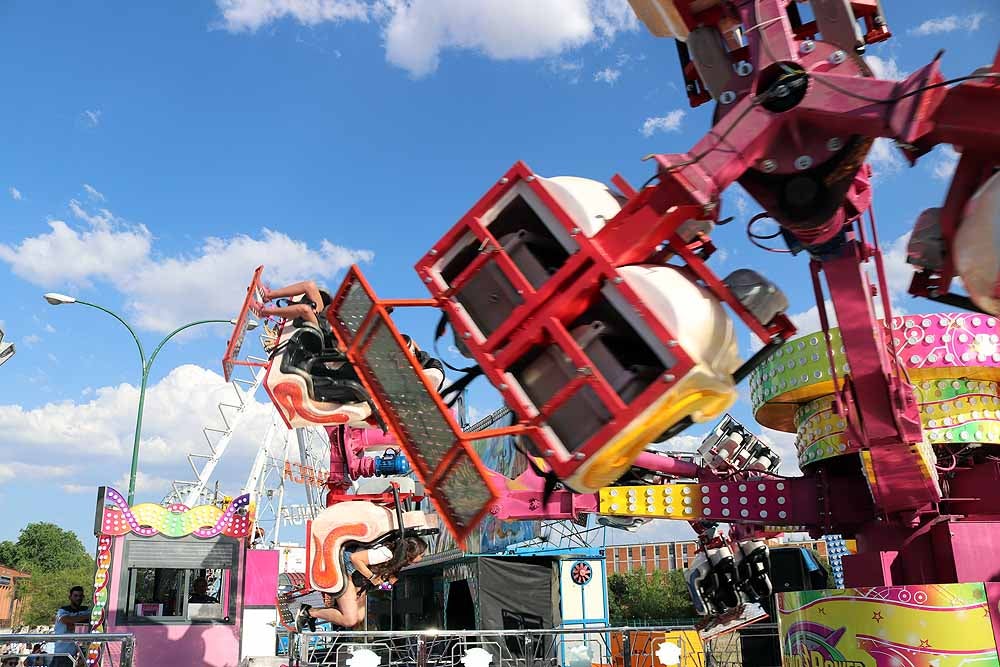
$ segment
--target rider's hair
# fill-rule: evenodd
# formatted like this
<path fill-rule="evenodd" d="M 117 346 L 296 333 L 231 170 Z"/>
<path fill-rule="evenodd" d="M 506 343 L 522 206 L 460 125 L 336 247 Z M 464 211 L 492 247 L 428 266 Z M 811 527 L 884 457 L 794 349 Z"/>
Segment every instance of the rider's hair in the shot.
<path fill-rule="evenodd" d="M 423 538 L 416 536 L 404 538 L 401 546 L 399 540 L 395 540 L 387 545 L 393 552 L 393 558 L 384 563 L 370 566 L 371 571 L 383 578 L 397 573 L 402 569 L 413 562 L 428 549 L 427 543 Z"/>

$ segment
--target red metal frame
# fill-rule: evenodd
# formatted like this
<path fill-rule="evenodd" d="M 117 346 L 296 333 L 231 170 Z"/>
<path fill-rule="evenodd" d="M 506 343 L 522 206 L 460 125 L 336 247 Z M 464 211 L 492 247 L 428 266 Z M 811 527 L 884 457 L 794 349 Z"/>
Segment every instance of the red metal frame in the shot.
<path fill-rule="evenodd" d="M 264 268 L 262 264 L 256 268 L 239 313 L 233 333 L 229 339 L 223 361 L 224 376 L 227 382 L 231 380 L 233 370 L 236 365 L 252 367 L 263 367 L 267 365 L 263 363 L 238 359 L 246 335 L 250 311 L 250 305 L 257 295 L 257 291 L 261 285 L 260 278 Z"/>
<path fill-rule="evenodd" d="M 532 438 L 538 450 L 548 454 L 547 463 L 560 478 L 566 478 L 675 384 L 693 367 L 694 361 L 676 343 L 676 336 L 665 328 L 621 277 L 617 268 L 655 255 L 664 238 L 669 240 L 669 248 L 690 265 L 696 277 L 735 312 L 763 342 L 792 336 L 795 328 L 782 316 L 765 328 L 744 308 L 700 257 L 673 233 L 683 221 L 705 217 L 704 206 L 674 206 L 660 189 L 649 188 L 637 192 L 619 176 L 614 181 L 632 196 L 620 213 L 592 238 L 581 236 L 575 224 L 526 164 L 518 161 L 418 263 L 415 268 L 489 381 L 495 386 L 523 424 L 543 425 L 560 405 L 586 386 L 599 397 L 613 418 L 567 457 L 561 444 L 539 429 Z M 566 327 L 587 309 L 603 285 L 612 286 L 635 311 L 676 360 L 660 382 L 651 385 L 627 406 L 571 337 Z M 533 288 L 482 221 L 482 217 L 518 186 L 528 188 L 579 247 L 539 289 Z M 507 319 L 484 339 L 470 316 L 453 297 L 463 284 L 492 260 L 523 298 Z M 541 406 L 524 400 L 508 370 L 535 347 L 552 344 L 578 368 L 587 369 Z M 481 253 L 446 285 L 434 269 L 441 256 L 467 243 L 470 235 L 481 242 Z M 694 245 L 699 247 L 705 244 L 700 238 Z"/>
<path fill-rule="evenodd" d="M 435 467 L 428 467 L 421 454 L 420 444 L 407 439 L 408 432 L 393 407 L 391 400 L 380 391 L 380 384 L 368 365 L 365 354 L 372 341 L 370 337 L 377 323 L 385 327 L 413 369 L 419 369 L 420 365 L 389 317 L 387 308 L 428 305 L 428 300 L 379 300 L 358 267 L 352 266 L 333 299 L 327 315 L 334 332 L 362 382 L 378 407 L 383 418 L 406 454 L 415 473 L 458 543 L 462 544 L 500 495 L 489 473 L 470 443 L 475 440 L 511 434 L 522 434 L 532 431 L 530 427 L 518 426 L 471 433 L 463 432 L 436 390 L 420 372 L 415 373 L 455 437 L 452 446 Z M 464 456 L 471 462 L 482 479 L 492 498 L 475 516 L 462 525 L 456 519 L 455 511 L 444 503 L 435 491 L 448 476 L 450 468 Z M 339 322 L 337 315 L 347 293 L 355 285 L 359 285 L 373 304 L 354 334 Z"/>

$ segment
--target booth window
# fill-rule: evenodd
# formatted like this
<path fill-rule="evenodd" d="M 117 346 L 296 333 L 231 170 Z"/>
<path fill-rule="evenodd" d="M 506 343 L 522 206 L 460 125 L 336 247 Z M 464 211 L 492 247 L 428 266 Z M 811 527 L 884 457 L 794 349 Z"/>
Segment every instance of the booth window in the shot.
<path fill-rule="evenodd" d="M 237 578 L 234 572 L 238 565 L 236 544 L 227 540 L 204 540 L 143 538 L 126 541 L 125 566 L 122 576 L 119 611 L 123 623 L 174 623 L 229 622 L 233 616 L 233 607 Z"/>

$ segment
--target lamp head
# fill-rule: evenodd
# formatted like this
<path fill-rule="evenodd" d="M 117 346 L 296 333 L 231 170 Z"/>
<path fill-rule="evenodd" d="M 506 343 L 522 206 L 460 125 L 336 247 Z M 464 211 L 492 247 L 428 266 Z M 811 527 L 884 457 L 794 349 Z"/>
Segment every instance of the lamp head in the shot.
<path fill-rule="evenodd" d="M 57 293 L 47 293 L 43 295 L 45 300 L 51 305 L 59 305 L 76 303 L 77 299 L 71 296 Z"/>
<path fill-rule="evenodd" d="M 259 323 L 253 320 L 248 320 L 246 324 L 246 330 L 251 331 L 255 329 L 259 326 Z M 229 322 L 235 326 L 239 323 L 237 319 L 231 319 Z"/>

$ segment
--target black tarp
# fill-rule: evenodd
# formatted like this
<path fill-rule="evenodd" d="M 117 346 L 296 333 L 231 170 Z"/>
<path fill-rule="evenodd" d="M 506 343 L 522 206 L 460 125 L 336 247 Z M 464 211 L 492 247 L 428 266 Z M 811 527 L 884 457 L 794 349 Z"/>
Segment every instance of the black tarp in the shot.
<path fill-rule="evenodd" d="M 552 628 L 560 623 L 556 561 L 545 559 L 496 558 L 477 558 L 477 564 L 480 630 L 519 630 Z M 507 637 L 506 648 L 509 656 L 523 659 L 525 646 L 520 637 Z M 549 654 L 548 647 L 529 647 L 529 654 L 544 655 Z"/>
<path fill-rule="evenodd" d="M 558 590 L 554 591 L 553 561 L 543 559 L 486 558 L 477 558 L 480 623 L 481 630 L 506 629 L 527 629 L 550 628 L 558 623 Z"/>

